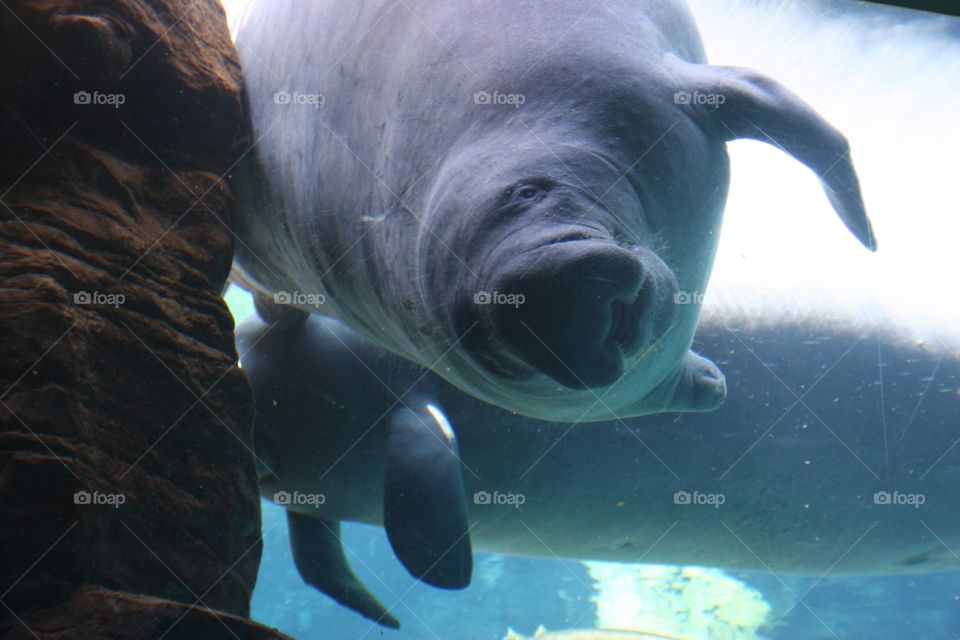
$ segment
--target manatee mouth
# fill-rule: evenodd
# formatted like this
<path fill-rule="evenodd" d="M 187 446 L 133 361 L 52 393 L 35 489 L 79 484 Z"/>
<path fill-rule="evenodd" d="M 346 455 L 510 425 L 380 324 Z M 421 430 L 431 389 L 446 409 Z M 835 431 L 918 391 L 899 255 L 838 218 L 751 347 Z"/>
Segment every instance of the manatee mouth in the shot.
<path fill-rule="evenodd" d="M 659 259 L 647 260 L 642 251 L 626 249 L 609 240 L 573 233 L 514 257 L 496 269 L 488 284 L 488 298 L 473 306 L 475 316 L 491 337 L 487 344 L 497 344 L 506 349 L 511 360 L 518 361 L 569 388 L 578 389 L 605 387 L 614 383 L 623 375 L 627 361 L 654 337 L 656 311 L 665 307 L 657 302 L 666 292 L 654 270 L 669 271 Z"/>
<path fill-rule="evenodd" d="M 652 289 L 649 283 L 643 282 L 633 299 L 615 299 L 610 302 L 610 321 L 606 341 L 611 344 L 619 347 L 626 356 L 635 354 L 639 349 L 643 332 L 642 319 L 644 310 L 649 308 L 650 296 Z"/>

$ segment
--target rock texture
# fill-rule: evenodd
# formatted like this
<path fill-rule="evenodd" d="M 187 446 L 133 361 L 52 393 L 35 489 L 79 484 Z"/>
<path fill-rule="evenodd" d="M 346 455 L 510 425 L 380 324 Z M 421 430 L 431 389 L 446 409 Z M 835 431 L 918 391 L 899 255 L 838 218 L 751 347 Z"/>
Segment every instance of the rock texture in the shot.
<path fill-rule="evenodd" d="M 244 618 L 172 601 L 118 592 L 92 587 L 85 587 L 75 592 L 70 599 L 58 609 L 59 616 L 51 617 L 40 612 L 24 617 L 23 623 L 3 636 L 5 640 L 34 640 L 38 638 L 87 638 L 99 640 L 172 640 L 181 638 L 192 640 L 282 640 L 286 638 L 274 630 L 255 624 Z"/>
<path fill-rule="evenodd" d="M 232 320 L 219 294 L 228 275 L 232 256 L 231 195 L 221 179 L 243 151 L 244 133 L 239 68 L 220 6 L 213 0 L 5 0 L 0 10 L 0 173 L 0 638 L 157 638 L 263 638 L 280 636 L 245 621 L 261 551 L 259 507 L 252 443 L 252 394 L 236 363 Z"/>

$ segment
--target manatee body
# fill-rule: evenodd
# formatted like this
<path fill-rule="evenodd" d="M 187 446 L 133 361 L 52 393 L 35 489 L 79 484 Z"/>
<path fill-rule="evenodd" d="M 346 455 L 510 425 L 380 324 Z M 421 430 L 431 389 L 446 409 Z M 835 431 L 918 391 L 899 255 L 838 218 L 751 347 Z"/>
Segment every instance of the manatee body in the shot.
<path fill-rule="evenodd" d="M 239 210 L 236 278 L 250 288 L 338 318 L 366 339 L 437 374 L 474 398 L 532 418 L 570 422 L 600 420 L 670 411 L 705 411 L 718 407 L 725 395 L 724 377 L 713 363 L 689 351 L 701 305 L 681 303 L 705 290 L 715 250 L 729 180 L 725 141 L 748 137 L 773 143 L 816 171 L 840 220 L 870 249 L 874 244 L 845 138 L 788 89 L 754 71 L 708 66 L 694 24 L 683 3 L 663 0 L 608 0 L 588 8 L 578 1 L 488 0 L 391 2 L 387 0 L 258 0 L 236 30 L 256 146 L 233 177 Z"/>
<path fill-rule="evenodd" d="M 390 456 L 415 454 L 415 449 L 391 450 L 388 439 L 392 414 L 430 402 L 456 430 L 462 464 L 462 491 L 450 474 L 435 486 L 435 510 L 421 517 L 441 528 L 444 517 L 464 512 L 473 548 L 523 555 L 631 562 L 671 563 L 820 575 L 927 572 L 956 568 L 956 559 L 949 549 L 960 545 L 960 504 L 955 483 L 960 463 L 949 451 L 960 435 L 960 348 L 925 344 L 885 331 L 875 334 L 840 318 L 793 320 L 745 318 L 730 308 L 703 318 L 696 345 L 727 368 L 732 390 L 725 406 L 710 414 L 668 414 L 594 423 L 588 427 L 525 418 L 478 401 L 432 373 L 377 347 L 333 319 L 314 314 L 297 328 L 271 329 L 254 318 L 242 329 L 239 348 L 258 401 L 257 447 L 272 471 L 263 473 L 261 494 L 273 500 L 278 492 L 324 495 L 322 505 L 288 505 L 295 519 L 324 524 L 332 532 L 344 520 L 380 525 L 394 485 L 384 472 Z M 325 546 L 321 575 L 353 578 L 346 563 L 333 562 Z M 356 583 L 348 607 L 372 598 Z M 327 541 L 338 552 L 339 539 Z M 450 463 L 437 457 L 440 470 Z"/>

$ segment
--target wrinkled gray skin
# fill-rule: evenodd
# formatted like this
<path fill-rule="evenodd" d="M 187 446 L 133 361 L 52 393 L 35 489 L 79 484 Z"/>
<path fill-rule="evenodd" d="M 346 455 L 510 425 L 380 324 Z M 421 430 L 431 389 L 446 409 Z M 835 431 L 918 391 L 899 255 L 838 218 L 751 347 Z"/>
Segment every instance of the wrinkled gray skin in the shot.
<path fill-rule="evenodd" d="M 848 228 L 871 250 L 874 242 L 845 139 L 800 99 L 775 82 L 749 70 L 708 66 L 693 22 L 683 3 L 660 0 L 608 0 L 589 7 L 578 1 L 489 0 L 465 1 L 259 0 L 236 30 L 257 149 L 232 177 L 240 212 L 236 278 L 254 291 L 325 295 L 322 309 L 383 348 L 430 369 L 469 395 L 526 416 L 561 421 L 590 421 L 671 411 L 711 411 L 725 399 L 724 377 L 713 363 L 690 352 L 700 305 L 673 303 L 677 292 L 703 292 L 711 269 L 728 183 L 727 140 L 746 137 L 774 143 L 817 172 L 834 208 Z M 474 303 L 479 292 L 524 296 L 521 305 Z"/>
<path fill-rule="evenodd" d="M 241 328 L 238 347 L 255 390 L 259 414 L 256 427 L 258 453 L 272 470 L 261 481 L 261 494 L 271 499 L 275 491 L 322 493 L 327 501 L 317 509 L 300 508 L 309 518 L 382 524 L 384 433 L 390 411 L 428 396 L 443 410 L 458 434 L 473 549 L 516 554 L 614 561 L 683 564 L 821 575 L 930 572 L 957 568 L 957 559 L 948 549 L 960 547 L 960 499 L 955 488 L 960 466 L 956 455 L 948 455 L 958 436 L 960 351 L 904 341 L 887 333 L 862 332 L 849 323 L 824 320 L 779 323 L 776 317 L 748 322 L 732 313 L 704 320 L 696 344 L 707 354 L 721 359 L 735 387 L 723 407 L 710 414 L 666 414 L 593 424 L 590 429 L 524 418 L 479 402 L 426 371 L 372 345 L 334 320 L 314 314 L 300 329 L 269 331 L 255 318 Z M 524 495 L 523 506 L 476 504 L 472 497 L 477 492 Z M 924 504 L 875 504 L 874 493 L 923 494 Z M 697 495 L 723 494 L 723 505 L 675 504 L 676 491 Z M 877 352 L 882 353 L 884 373 L 881 397 Z"/>

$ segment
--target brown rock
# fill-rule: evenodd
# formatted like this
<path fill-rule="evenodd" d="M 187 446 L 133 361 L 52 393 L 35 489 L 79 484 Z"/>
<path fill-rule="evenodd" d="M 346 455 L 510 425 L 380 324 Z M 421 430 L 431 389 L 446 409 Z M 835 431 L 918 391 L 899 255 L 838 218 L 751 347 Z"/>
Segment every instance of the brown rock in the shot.
<path fill-rule="evenodd" d="M 232 258 L 231 195 L 221 179 L 234 162 L 243 134 L 239 68 L 219 5 L 211 0 L 6 1 L 0 11 L 0 136 L 7 144 L 0 158 L 0 600 L 0 637 L 155 638 L 182 613 L 186 615 L 165 637 L 213 637 L 268 638 L 280 637 L 224 612 L 246 617 L 260 556 L 259 502 L 252 448 L 252 395 L 236 364 L 232 320 L 220 296 Z"/>
<path fill-rule="evenodd" d="M 41 611 L 27 617 L 19 627 L 0 628 L 0 636 L 12 640 L 50 640 L 66 638 L 95 638 L 99 640 L 155 640 L 181 638 L 194 640 L 282 640 L 286 637 L 273 629 L 254 624 L 245 619 L 175 602 L 111 591 L 98 588 L 85 588 L 76 592 L 60 610 L 67 613 L 71 624 L 63 626 L 63 615 L 51 616 Z M 27 625 L 33 632 L 33 636 L 27 629 Z"/>
<path fill-rule="evenodd" d="M 26 131 L 31 130 L 50 143 L 72 126 L 71 135 L 88 139 L 113 151 L 120 145 L 152 161 L 154 152 L 171 165 L 181 159 L 195 166 L 205 162 L 209 169 L 224 171 L 234 158 L 232 145 L 243 129 L 239 63 L 227 30 L 223 10 L 217 0 L 7 0 L 0 11 L 0 94 L 4 102 L 0 128 L 4 142 L 12 135 L 38 144 Z"/>

